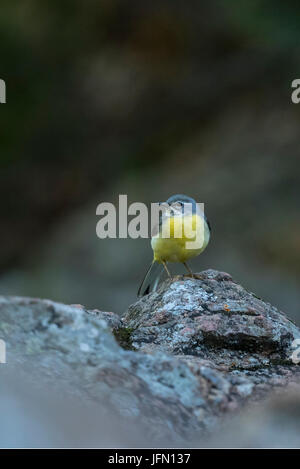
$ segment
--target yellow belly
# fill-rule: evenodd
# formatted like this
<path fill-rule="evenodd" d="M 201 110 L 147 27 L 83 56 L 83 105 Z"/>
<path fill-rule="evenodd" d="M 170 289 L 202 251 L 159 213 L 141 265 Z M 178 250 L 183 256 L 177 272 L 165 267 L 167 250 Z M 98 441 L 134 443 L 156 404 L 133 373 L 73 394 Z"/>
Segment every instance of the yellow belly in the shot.
<path fill-rule="evenodd" d="M 189 259 L 198 256 L 206 247 L 209 241 L 209 230 L 206 223 L 203 218 L 198 215 L 189 215 L 184 217 L 183 216 L 166 218 L 163 223 L 159 234 L 152 238 L 151 243 L 154 254 L 154 260 L 158 262 L 185 262 Z M 189 247 L 189 243 L 195 243 L 197 230 L 198 229 L 202 230 L 201 245 L 194 248 Z M 163 232 L 170 236 L 168 237 L 163 237 Z M 184 228 L 183 225 L 183 219 L 184 221 Z"/>

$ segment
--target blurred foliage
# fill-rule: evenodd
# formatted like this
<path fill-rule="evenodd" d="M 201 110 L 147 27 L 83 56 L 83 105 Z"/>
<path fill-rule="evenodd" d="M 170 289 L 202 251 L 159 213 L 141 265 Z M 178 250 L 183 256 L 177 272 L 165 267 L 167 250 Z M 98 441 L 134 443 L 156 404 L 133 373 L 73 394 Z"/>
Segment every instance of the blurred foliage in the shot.
<path fill-rule="evenodd" d="M 227 4 L 229 16 L 235 25 L 236 29 L 244 32 L 254 43 L 273 48 L 275 47 L 280 49 L 295 48 L 299 49 L 300 30 L 299 29 L 299 18 L 300 6 L 298 0 L 290 0 L 283 2 L 271 0 L 243 0 L 237 3 L 235 0 L 228 0 Z"/>

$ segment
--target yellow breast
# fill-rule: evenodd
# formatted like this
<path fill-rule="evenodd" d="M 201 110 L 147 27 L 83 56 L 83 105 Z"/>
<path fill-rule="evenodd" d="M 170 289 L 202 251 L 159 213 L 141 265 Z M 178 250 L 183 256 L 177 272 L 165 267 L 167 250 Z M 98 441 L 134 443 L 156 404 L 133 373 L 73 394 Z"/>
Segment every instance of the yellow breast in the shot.
<path fill-rule="evenodd" d="M 156 236 L 153 237 L 151 243 L 154 254 L 154 260 L 158 262 L 184 262 L 191 258 L 199 255 L 205 248 L 209 241 L 209 229 L 203 217 L 197 214 L 188 214 L 190 215 L 169 217 L 164 219 L 159 232 Z"/>

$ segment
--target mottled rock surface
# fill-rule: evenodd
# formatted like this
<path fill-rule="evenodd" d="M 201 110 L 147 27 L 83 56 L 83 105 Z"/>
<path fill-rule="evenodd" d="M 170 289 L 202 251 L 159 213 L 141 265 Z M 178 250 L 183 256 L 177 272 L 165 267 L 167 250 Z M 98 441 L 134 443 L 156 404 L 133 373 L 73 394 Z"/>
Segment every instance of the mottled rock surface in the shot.
<path fill-rule="evenodd" d="M 143 445 L 164 444 L 179 444 L 188 446 L 192 435 L 202 435 L 219 426 L 226 415 L 231 415 L 250 402 L 257 402 L 291 384 L 300 382 L 300 368 L 291 361 L 293 339 L 300 337 L 300 331 L 283 313 L 248 292 L 225 273 L 210 270 L 198 274 L 196 278 L 176 277 L 163 283 L 157 292 L 151 293 L 131 306 L 121 320 L 115 313 L 85 310 L 81 305 L 68 306 L 46 300 L 12 297 L 0 297 L 0 337 L 7 343 L 7 364 L 1 367 L 35 382 L 55 386 L 61 393 L 98 404 L 99 418 L 104 414 L 118 416 L 126 427 L 129 422 L 144 435 Z"/>
<path fill-rule="evenodd" d="M 234 281 L 229 274 L 211 270 L 198 274 L 196 279 L 179 276 L 165 282 L 158 291 L 143 298 L 130 307 L 123 320 L 126 325 L 134 330 L 131 339 L 137 350 L 148 352 L 159 350 L 174 355 L 190 355 L 211 361 L 213 365 L 223 369 L 250 369 L 275 364 L 290 363 L 292 350 L 291 345 L 294 340 L 299 337 L 299 330 L 283 313 L 246 290 Z"/>

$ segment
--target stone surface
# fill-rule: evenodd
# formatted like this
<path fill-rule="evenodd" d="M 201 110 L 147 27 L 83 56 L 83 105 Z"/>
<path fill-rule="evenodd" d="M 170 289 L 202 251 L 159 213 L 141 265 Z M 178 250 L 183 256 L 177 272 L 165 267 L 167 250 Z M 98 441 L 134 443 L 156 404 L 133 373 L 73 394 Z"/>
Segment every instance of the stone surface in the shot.
<path fill-rule="evenodd" d="M 198 274 L 196 279 L 179 276 L 165 282 L 158 291 L 143 298 L 130 307 L 123 320 L 126 325 L 134 330 L 132 334 L 132 342 L 136 349 L 148 352 L 159 350 L 174 355 L 190 355 L 209 360 L 223 369 L 251 369 L 272 364 L 289 363 L 292 350 L 291 344 L 299 335 L 299 330 L 285 315 L 274 307 L 258 298 L 233 281 L 230 274 L 209 270 Z"/>
<path fill-rule="evenodd" d="M 244 448 L 299 448 L 300 444 L 300 389 L 299 385 L 290 385 L 283 393 L 274 396 L 266 401 L 247 410 L 229 421 L 227 421 L 212 435 L 208 438 L 204 438 L 200 443 L 201 447 Z"/>
<path fill-rule="evenodd" d="M 43 390 L 53 387 L 68 398 L 74 397 L 86 402 L 93 402 L 99 410 L 99 419 L 103 414 L 120 418 L 120 426 L 138 428 L 142 445 L 168 444 L 189 445 L 192 436 L 199 439 L 213 430 L 218 429 L 226 416 L 234 415 L 248 403 L 257 403 L 278 392 L 288 385 L 300 382 L 300 368 L 291 361 L 293 339 L 300 337 L 300 331 L 282 312 L 254 296 L 232 280 L 229 274 L 210 270 L 198 274 L 197 278 L 177 277 L 162 284 L 158 291 L 140 299 L 130 307 L 122 319 L 113 313 L 86 310 L 80 305 L 67 306 L 47 300 L 12 297 L 0 297 L 0 337 L 7 343 L 7 364 L 3 366 L 12 373 L 41 386 Z"/>

